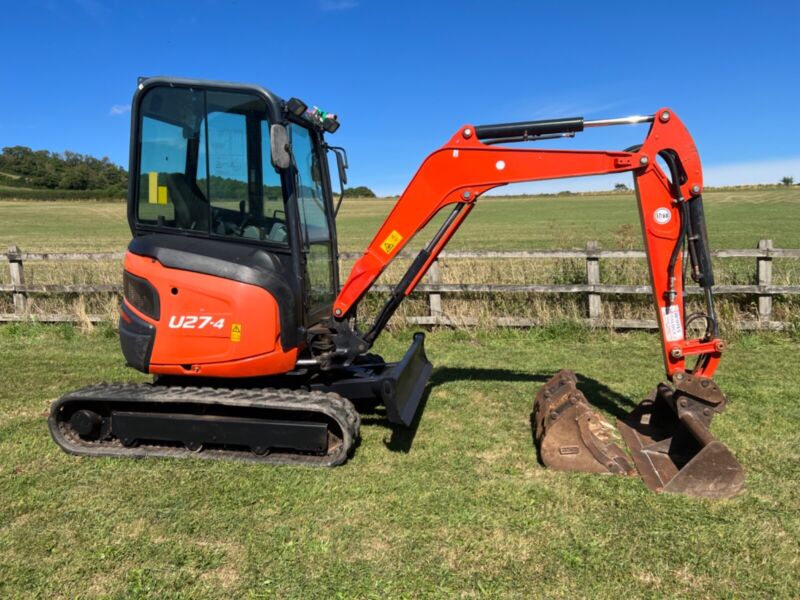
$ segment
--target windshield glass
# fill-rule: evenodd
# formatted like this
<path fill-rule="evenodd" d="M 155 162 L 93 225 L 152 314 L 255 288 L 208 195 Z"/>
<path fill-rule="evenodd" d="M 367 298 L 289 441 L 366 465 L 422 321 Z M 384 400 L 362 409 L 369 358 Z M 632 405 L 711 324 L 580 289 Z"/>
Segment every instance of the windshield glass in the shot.
<path fill-rule="evenodd" d="M 291 143 L 296 169 L 296 179 L 297 199 L 302 240 L 306 251 L 306 277 L 309 293 L 309 302 L 312 307 L 329 307 L 335 294 L 332 245 L 328 217 L 328 208 L 322 183 L 322 174 L 319 154 L 308 129 L 293 123 L 289 128 Z"/>
<path fill-rule="evenodd" d="M 140 174 L 137 213 L 139 223 L 165 228 L 192 231 L 220 236 L 244 238 L 286 245 L 288 240 L 281 182 L 269 159 L 269 126 L 266 103 L 258 96 L 241 93 L 155 87 L 142 99 L 140 122 Z"/>

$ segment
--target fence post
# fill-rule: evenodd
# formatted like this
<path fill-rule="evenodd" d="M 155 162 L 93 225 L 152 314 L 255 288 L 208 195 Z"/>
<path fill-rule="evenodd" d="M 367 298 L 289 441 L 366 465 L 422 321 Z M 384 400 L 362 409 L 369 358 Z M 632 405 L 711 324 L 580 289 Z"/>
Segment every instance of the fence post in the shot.
<path fill-rule="evenodd" d="M 441 295 L 437 293 L 430 293 L 428 297 L 429 301 L 429 311 L 431 317 L 440 318 L 443 314 L 442 310 Z M 442 280 L 438 259 L 433 261 L 428 271 L 428 283 L 435 285 L 441 284 Z"/>
<path fill-rule="evenodd" d="M 11 281 L 12 285 L 16 288 L 24 285 L 24 275 L 22 255 L 21 250 L 16 246 L 12 246 L 8 248 L 8 257 Z M 15 290 L 12 295 L 14 307 L 14 311 L 16 315 L 24 315 L 26 311 L 26 300 L 24 292 L 20 292 Z"/>
<path fill-rule="evenodd" d="M 587 283 L 590 285 L 600 285 L 600 280 L 599 256 L 597 254 L 600 248 L 598 241 L 591 240 L 586 243 L 586 265 Z M 594 325 L 601 319 L 602 315 L 601 298 L 600 294 L 594 293 L 588 293 L 588 314 L 591 324 Z"/>
<path fill-rule="evenodd" d="M 757 257 L 757 277 L 759 286 L 770 286 L 772 282 L 772 257 L 770 255 Z M 758 300 L 758 312 L 759 320 L 766 321 L 770 321 L 772 314 L 772 295 L 759 295 Z M 758 244 L 758 249 L 768 251 L 773 249 L 773 241 L 770 239 L 761 239 Z"/>

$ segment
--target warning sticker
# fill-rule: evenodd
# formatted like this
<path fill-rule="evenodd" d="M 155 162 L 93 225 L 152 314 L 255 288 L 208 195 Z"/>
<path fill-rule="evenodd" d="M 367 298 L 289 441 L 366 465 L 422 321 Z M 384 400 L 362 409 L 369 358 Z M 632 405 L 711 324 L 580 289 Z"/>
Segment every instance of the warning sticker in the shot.
<path fill-rule="evenodd" d="M 395 230 L 393 230 L 387 237 L 380 246 L 383 251 L 387 254 L 390 254 L 392 251 L 403 238 L 404 237 Z"/>
<path fill-rule="evenodd" d="M 661 307 L 663 329 L 666 340 L 671 342 L 682 340 L 684 336 L 679 307 L 676 305 L 671 305 L 668 307 Z"/>
<path fill-rule="evenodd" d="M 231 328 L 231 336 L 230 338 L 232 342 L 240 342 L 241 338 L 242 329 L 242 325 L 234 323 Z"/>

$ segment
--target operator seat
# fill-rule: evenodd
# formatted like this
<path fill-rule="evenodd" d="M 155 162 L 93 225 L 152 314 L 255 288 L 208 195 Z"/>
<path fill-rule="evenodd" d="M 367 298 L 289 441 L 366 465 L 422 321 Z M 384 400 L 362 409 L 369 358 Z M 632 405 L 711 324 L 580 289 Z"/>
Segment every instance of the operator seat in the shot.
<path fill-rule="evenodd" d="M 175 220 L 178 228 L 203 231 L 209 231 L 209 209 L 208 202 L 196 185 L 192 185 L 183 173 L 164 173 L 159 174 L 167 188 L 169 197 L 175 208 Z"/>

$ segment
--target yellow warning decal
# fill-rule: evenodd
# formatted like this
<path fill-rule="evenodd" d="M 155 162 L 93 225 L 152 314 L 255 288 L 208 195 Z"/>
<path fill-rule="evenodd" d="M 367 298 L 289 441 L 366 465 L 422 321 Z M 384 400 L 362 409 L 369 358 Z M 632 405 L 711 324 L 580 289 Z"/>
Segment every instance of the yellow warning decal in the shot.
<path fill-rule="evenodd" d="M 393 230 L 387 237 L 380 246 L 383 251 L 387 254 L 390 254 L 400 241 L 402 241 L 403 237 L 400 233 L 395 230 Z"/>
<path fill-rule="evenodd" d="M 157 196 L 158 204 L 167 204 L 169 200 L 168 193 L 168 188 L 165 186 L 158 186 L 157 191 Z"/>
<path fill-rule="evenodd" d="M 153 204 L 158 203 L 158 172 L 148 172 L 148 203 Z"/>
<path fill-rule="evenodd" d="M 241 338 L 242 329 L 242 325 L 234 323 L 231 328 L 231 338 L 230 338 L 232 342 L 240 342 Z"/>

